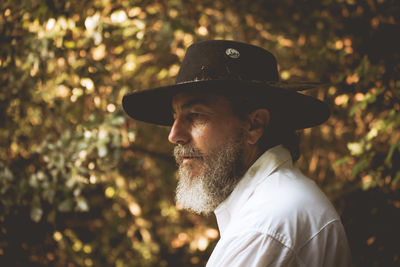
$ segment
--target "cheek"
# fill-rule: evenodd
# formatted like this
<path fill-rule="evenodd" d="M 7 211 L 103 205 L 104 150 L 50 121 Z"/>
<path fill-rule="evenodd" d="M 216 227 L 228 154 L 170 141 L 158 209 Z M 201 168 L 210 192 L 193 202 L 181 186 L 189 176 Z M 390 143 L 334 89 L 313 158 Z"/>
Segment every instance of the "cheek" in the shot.
<path fill-rule="evenodd" d="M 199 126 L 192 129 L 192 136 L 195 146 L 201 150 L 202 150 L 208 146 L 213 138 L 213 133 L 212 129 L 208 126 Z"/>
<path fill-rule="evenodd" d="M 192 133 L 194 144 L 195 146 L 204 152 L 215 149 L 215 148 L 219 147 L 225 143 L 229 137 L 235 130 L 231 127 L 227 127 L 226 123 L 220 122 L 219 123 L 207 125 L 193 129 Z"/>

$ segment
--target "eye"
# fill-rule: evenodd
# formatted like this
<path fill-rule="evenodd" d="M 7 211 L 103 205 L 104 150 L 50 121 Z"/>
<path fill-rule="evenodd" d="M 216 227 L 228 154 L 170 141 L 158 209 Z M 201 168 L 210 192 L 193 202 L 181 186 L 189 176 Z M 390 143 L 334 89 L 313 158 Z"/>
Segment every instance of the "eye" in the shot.
<path fill-rule="evenodd" d="M 200 113 L 192 112 L 187 115 L 187 119 L 190 121 L 198 120 L 204 116 Z"/>
<path fill-rule="evenodd" d="M 194 113 L 189 113 L 189 115 L 188 116 L 192 118 L 195 118 L 200 116 L 202 114 L 198 113 L 192 112 Z"/>

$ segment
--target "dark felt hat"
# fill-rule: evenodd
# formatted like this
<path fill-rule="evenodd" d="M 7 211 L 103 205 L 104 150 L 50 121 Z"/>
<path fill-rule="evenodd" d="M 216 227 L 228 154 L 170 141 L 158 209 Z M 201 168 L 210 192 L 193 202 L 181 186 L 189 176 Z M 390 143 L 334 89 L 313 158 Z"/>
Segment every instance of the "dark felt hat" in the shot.
<path fill-rule="evenodd" d="M 172 111 L 172 99 L 176 94 L 184 92 L 213 92 L 225 94 L 234 94 L 244 96 L 257 96 L 265 108 L 269 109 L 279 120 L 285 126 L 292 129 L 301 129 L 318 125 L 327 120 L 330 114 L 329 109 L 326 104 L 315 98 L 298 92 L 302 90 L 318 87 L 319 83 L 289 83 L 279 82 L 279 76 L 275 57 L 265 49 L 252 45 L 239 42 L 222 40 L 211 40 L 192 44 L 188 49 L 181 65 L 175 84 L 142 91 L 137 91 L 127 94 L 123 97 L 122 104 L 126 113 L 134 119 L 155 124 L 171 126 L 173 122 Z"/>

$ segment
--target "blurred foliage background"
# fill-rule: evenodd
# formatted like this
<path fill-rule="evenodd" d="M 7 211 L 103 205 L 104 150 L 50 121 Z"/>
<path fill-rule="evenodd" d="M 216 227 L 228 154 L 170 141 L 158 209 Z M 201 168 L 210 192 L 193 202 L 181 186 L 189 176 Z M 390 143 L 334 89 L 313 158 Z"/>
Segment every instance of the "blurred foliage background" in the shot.
<path fill-rule="evenodd" d="M 282 80 L 310 80 L 330 83 L 327 89 L 309 92 L 330 104 L 333 116 L 323 126 L 302 131 L 302 157 L 297 165 L 318 183 L 336 205 L 347 231 L 355 266 L 399 266 L 400 208 L 400 100 L 400 2 L 396 0 L 286 0 L 266 1 L 212 0 L 198 1 L 172 0 L 168 1 L 122 0 L 2 0 L 0 8 L 0 266 L 203 266 L 219 237 L 214 217 L 206 218 L 187 213 L 174 203 L 176 169 L 167 140 L 168 129 L 129 120 L 120 107 L 121 98 L 125 93 L 173 83 L 186 49 L 192 42 L 209 39 L 233 39 L 262 46 L 277 55 Z"/>

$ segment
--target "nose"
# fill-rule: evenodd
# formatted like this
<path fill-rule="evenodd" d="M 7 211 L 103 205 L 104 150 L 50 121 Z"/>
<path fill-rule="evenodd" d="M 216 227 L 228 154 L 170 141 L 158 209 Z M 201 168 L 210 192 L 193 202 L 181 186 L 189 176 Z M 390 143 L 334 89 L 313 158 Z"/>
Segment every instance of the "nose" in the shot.
<path fill-rule="evenodd" d="M 185 122 L 180 119 L 176 119 L 173 124 L 170 132 L 168 138 L 169 142 L 173 143 L 174 144 L 181 144 L 179 145 L 187 144 L 190 140 L 190 135 L 188 127 L 189 127 Z"/>

